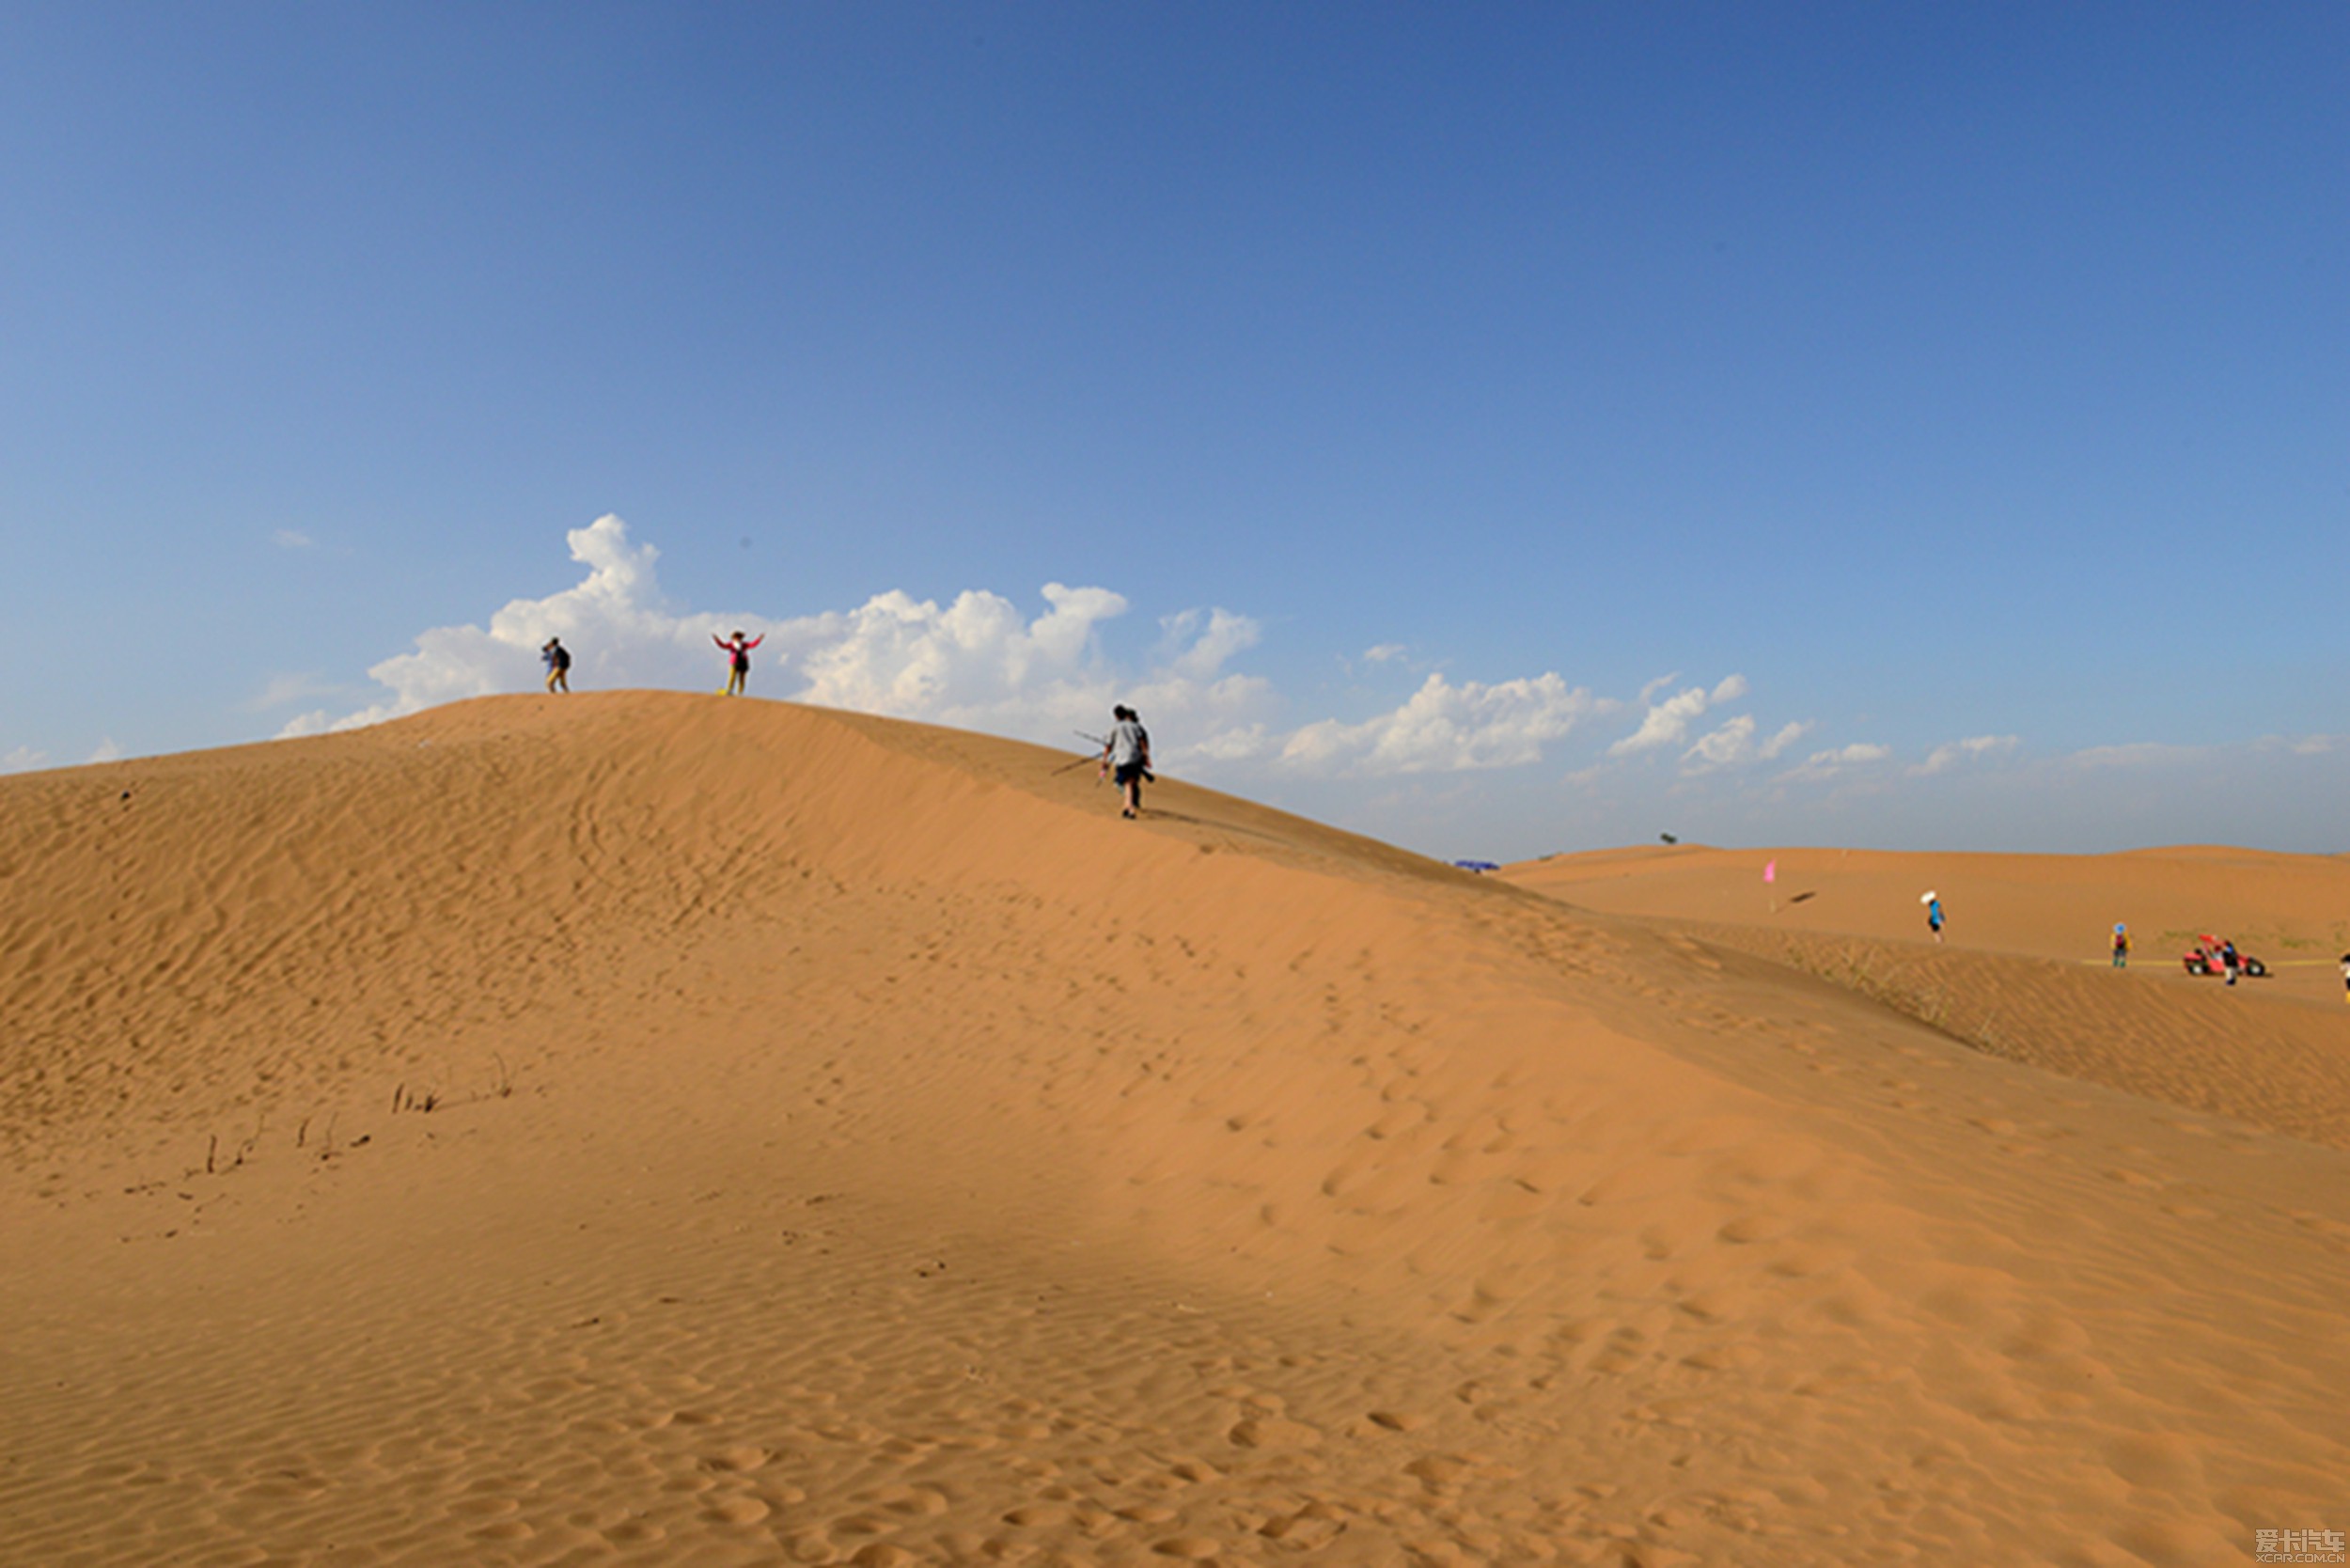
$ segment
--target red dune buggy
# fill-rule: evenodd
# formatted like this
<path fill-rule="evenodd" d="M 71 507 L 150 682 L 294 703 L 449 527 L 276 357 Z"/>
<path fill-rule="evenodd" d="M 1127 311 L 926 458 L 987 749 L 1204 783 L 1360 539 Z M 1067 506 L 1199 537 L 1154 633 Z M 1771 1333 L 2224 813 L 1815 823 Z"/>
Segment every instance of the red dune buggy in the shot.
<path fill-rule="evenodd" d="M 2206 933 L 2200 938 L 2197 946 L 2183 956 L 2184 968 L 2189 975 L 2209 976 L 2225 974 L 2225 967 L 2222 957 L 2223 939 Z M 2265 978 L 2269 972 L 2262 960 L 2238 950 L 2238 973 L 2245 978 Z"/>

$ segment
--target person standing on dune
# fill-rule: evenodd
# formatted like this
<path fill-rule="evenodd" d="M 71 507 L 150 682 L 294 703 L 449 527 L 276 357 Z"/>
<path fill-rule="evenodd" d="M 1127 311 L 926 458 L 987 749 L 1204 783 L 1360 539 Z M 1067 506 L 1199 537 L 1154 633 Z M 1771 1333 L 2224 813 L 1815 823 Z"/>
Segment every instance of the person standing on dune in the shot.
<path fill-rule="evenodd" d="M 1104 743 L 1101 764 L 1102 774 L 1113 774 L 1123 793 L 1122 818 L 1137 819 L 1141 808 L 1140 790 L 1143 780 L 1156 781 L 1151 771 L 1150 739 L 1136 712 L 1121 704 L 1113 707 L 1114 727 Z"/>
<path fill-rule="evenodd" d="M 2124 924 L 2118 923 L 2113 927 L 2112 945 L 2112 967 L 2126 969 L 2130 944 Z"/>
<path fill-rule="evenodd" d="M 1937 895 L 1930 890 L 1922 901 L 1926 903 L 1928 923 L 1935 942 L 1938 945 L 1943 942 L 1944 913 Z"/>
<path fill-rule="evenodd" d="M 568 692 L 568 672 L 572 663 L 571 653 L 561 645 L 558 637 L 550 637 L 541 650 L 542 661 L 547 668 L 546 688 L 550 693 Z"/>
<path fill-rule="evenodd" d="M 749 651 L 763 642 L 763 635 L 746 640 L 744 633 L 738 628 L 729 639 L 722 639 L 713 635 L 713 643 L 729 655 L 729 675 L 722 695 L 732 696 L 744 694 L 750 664 Z"/>

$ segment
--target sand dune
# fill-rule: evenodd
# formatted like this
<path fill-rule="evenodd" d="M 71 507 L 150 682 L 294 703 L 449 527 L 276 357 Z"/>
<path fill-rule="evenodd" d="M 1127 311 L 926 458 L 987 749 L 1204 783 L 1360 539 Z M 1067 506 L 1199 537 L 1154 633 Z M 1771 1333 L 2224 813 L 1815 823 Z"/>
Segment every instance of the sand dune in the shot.
<path fill-rule="evenodd" d="M 1594 911 L 1600 882 L 1480 879 L 1214 793 L 1167 784 L 1144 823 L 1120 823 L 1090 772 L 1012 743 L 762 702 L 609 693 L 470 702 L 355 734 L 0 779 L 0 1109 L 10 1266 L 0 1279 L 0 1560 L 9 1563 L 2235 1562 L 2264 1528 L 2343 1527 L 2350 1462 L 2350 1159 L 2319 1126 L 2197 1091 L 2173 1044 L 2100 1029 L 2098 1003 L 2208 991 L 1970 950 L 2101 981 L 2075 1032 L 2159 1084 L 2009 1058 L 1850 986 L 1763 955 L 1721 909 Z M 1950 876 L 1955 937 L 1991 929 L 1990 896 Z M 1897 932 L 1825 924 L 1798 937 L 1893 946 Z M 2253 1003 L 2335 1022 L 2311 995 Z"/>
<path fill-rule="evenodd" d="M 1927 938 L 1919 893 L 1938 891 L 1949 915 L 1948 946 L 2106 966 L 2113 924 L 2127 924 L 2134 940 L 2133 968 L 2141 973 L 2182 974 L 2177 959 L 2204 933 L 2229 936 L 2276 967 L 2279 983 L 2257 989 L 2342 1002 L 2338 957 L 2350 949 L 2350 856 L 2295 855 L 2207 846 L 2188 846 L 2097 856 L 1895 853 L 1810 848 L 1731 851 L 1682 844 L 1552 857 L 1508 869 L 1511 880 L 1595 909 L 1909 940 Z M 1775 865 L 1778 880 L 1767 887 L 1761 878 L 1765 864 Z"/>
<path fill-rule="evenodd" d="M 1889 854 L 1808 849 L 1731 851 L 1678 846 L 1553 857 L 1507 869 L 1508 880 L 1588 907 L 1642 916 L 1716 944 L 1761 954 L 1876 1000 L 1980 1050 L 2337 1147 L 2350 1147 L 2350 1024 L 2338 957 L 2350 943 L 2350 859 L 2196 847 L 2101 856 Z M 2234 987 L 2188 973 L 2179 959 L 2203 933 L 2232 935 L 2271 972 Z M 1918 902 L 1922 889 L 1937 892 L 1951 918 L 1942 945 L 1932 943 Z M 2112 967 L 2108 936 L 2117 919 L 2135 935 L 2129 966 Z M 1778 868 L 1774 884 L 1762 883 L 1762 866 Z"/>

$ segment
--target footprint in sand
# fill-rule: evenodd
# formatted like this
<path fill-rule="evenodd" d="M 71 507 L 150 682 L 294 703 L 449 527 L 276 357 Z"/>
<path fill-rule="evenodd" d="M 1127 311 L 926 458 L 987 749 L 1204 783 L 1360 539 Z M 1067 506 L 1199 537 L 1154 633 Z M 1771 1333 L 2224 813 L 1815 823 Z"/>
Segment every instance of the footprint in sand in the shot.
<path fill-rule="evenodd" d="M 1235 1447 L 1246 1449 L 1289 1448 L 1308 1448 L 1318 1446 L 1322 1440 L 1322 1433 L 1316 1427 L 1277 1417 L 1243 1420 L 1229 1430 L 1228 1440 Z"/>
<path fill-rule="evenodd" d="M 740 1525 L 755 1524 L 768 1517 L 772 1511 L 766 1502 L 756 1497 L 735 1496 L 721 1498 L 712 1504 L 705 1516 L 714 1523 Z"/>
<path fill-rule="evenodd" d="M 1755 1364 L 1762 1358 L 1762 1352 L 1752 1345 L 1740 1341 L 1733 1341 L 1722 1344 L 1703 1347 L 1682 1358 L 1682 1364 L 1696 1371 L 1710 1372 L 1739 1370 Z"/>
<path fill-rule="evenodd" d="M 713 1414 L 691 1410 L 680 1410 L 645 1418 L 639 1423 L 643 1429 L 655 1431 L 664 1430 L 673 1425 L 689 1427 L 713 1424 L 720 1419 Z"/>
<path fill-rule="evenodd" d="M 1722 1225 L 1716 1233 L 1719 1241 L 1731 1245 L 1747 1245 L 1774 1239 L 1787 1232 L 1789 1225 L 1781 1216 L 1762 1213 L 1749 1213 L 1734 1217 Z"/>
<path fill-rule="evenodd" d="M 1309 1504 L 1293 1513 L 1273 1517 L 1258 1528 L 1258 1533 L 1292 1552 L 1311 1552 L 1328 1544 L 1346 1530 L 1347 1525 L 1342 1513 L 1332 1505 L 1317 1501 Z"/>
<path fill-rule="evenodd" d="M 755 1471 L 766 1466 L 773 1458 L 772 1452 L 766 1449 L 754 1446 L 739 1446 L 726 1450 L 703 1461 L 708 1467 L 715 1470 L 742 1473 Z"/>

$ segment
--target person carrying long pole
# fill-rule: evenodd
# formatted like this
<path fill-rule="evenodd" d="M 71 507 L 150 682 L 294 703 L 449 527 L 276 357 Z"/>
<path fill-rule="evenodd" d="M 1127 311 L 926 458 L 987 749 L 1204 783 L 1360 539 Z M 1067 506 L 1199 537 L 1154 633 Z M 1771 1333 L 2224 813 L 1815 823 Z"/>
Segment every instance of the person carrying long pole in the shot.
<path fill-rule="evenodd" d="M 1141 784 L 1147 780 L 1156 782 L 1151 771 L 1150 738 L 1135 711 L 1121 704 L 1113 707 L 1114 726 L 1104 742 L 1100 766 L 1103 774 L 1112 776 L 1123 793 L 1122 818 L 1131 820 L 1138 817 L 1141 809 Z"/>

